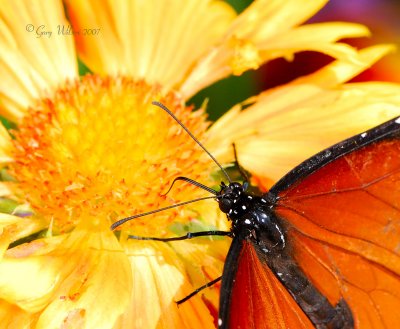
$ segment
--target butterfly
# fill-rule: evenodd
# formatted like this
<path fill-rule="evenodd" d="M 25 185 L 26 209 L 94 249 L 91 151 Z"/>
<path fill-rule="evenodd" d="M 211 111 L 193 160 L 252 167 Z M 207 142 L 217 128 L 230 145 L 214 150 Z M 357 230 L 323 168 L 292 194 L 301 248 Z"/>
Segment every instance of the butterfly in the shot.
<path fill-rule="evenodd" d="M 400 237 L 400 121 L 399 117 L 323 150 L 297 166 L 276 183 L 268 192 L 256 194 L 249 191 L 247 183 L 231 182 L 228 175 L 229 184 L 221 183 L 219 192 L 184 177 L 178 177 L 177 180 L 184 180 L 213 193 L 221 211 L 225 213 L 232 226 L 230 232 L 212 231 L 189 233 L 183 237 L 150 240 L 170 241 L 205 235 L 227 235 L 233 238 L 222 272 L 218 324 L 219 328 L 283 328 L 330 328 L 334 329 L 367 328 L 400 328 Z M 133 216 L 113 224 L 113 229 L 126 221 L 139 216 Z"/>

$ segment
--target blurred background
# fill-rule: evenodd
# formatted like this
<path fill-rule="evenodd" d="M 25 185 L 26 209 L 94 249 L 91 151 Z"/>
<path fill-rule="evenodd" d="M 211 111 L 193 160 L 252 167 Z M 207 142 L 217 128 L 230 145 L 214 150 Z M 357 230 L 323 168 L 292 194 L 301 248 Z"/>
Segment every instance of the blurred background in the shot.
<path fill-rule="evenodd" d="M 400 82 L 400 0 L 332 0 L 318 13 L 308 23 L 332 21 L 344 21 L 361 23 L 369 27 L 372 34 L 371 38 L 347 39 L 345 41 L 356 47 L 360 48 L 379 43 L 395 43 L 399 51 L 384 58 L 372 68 L 358 76 L 352 81 L 359 81 L 374 80 Z M 297 77 L 310 73 L 331 61 L 330 57 L 312 52 L 303 52 L 296 55 L 292 63 L 282 59 L 274 60 L 263 66 L 260 70 L 247 72 L 241 76 L 225 79 L 202 91 L 189 100 L 188 104 L 194 104 L 198 107 L 202 104 L 205 98 L 209 99 L 208 110 L 210 119 L 215 120 L 232 106 L 264 90 L 290 81 Z M 226 0 L 239 12 L 243 11 L 252 1 L 248 0 Z"/>

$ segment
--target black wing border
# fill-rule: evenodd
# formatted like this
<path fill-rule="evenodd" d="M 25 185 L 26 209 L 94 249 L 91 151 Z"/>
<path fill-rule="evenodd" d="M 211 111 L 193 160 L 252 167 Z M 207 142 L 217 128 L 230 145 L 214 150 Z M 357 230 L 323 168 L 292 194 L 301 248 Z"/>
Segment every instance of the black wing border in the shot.
<path fill-rule="evenodd" d="M 220 292 L 220 296 L 218 320 L 218 329 L 225 329 L 229 328 L 229 319 L 232 294 L 233 287 L 240 259 L 240 255 L 243 247 L 244 241 L 241 237 L 234 237 L 233 239 L 226 258 L 223 270 Z"/>
<path fill-rule="evenodd" d="M 400 116 L 388 121 L 382 124 L 340 142 L 316 154 L 303 162 L 290 171 L 284 176 L 270 189 L 268 193 L 271 198 L 276 199 L 281 192 L 287 189 L 296 183 L 301 181 L 321 168 L 339 158 L 363 147 L 379 141 L 392 139 L 396 138 L 400 138 Z"/>

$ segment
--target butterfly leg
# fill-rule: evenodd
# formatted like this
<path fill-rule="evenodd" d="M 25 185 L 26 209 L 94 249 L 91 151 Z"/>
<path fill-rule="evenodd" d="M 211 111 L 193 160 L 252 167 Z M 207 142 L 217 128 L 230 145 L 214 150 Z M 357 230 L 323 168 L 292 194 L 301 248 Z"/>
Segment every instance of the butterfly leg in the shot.
<path fill-rule="evenodd" d="M 231 236 L 231 231 L 201 231 L 199 232 L 188 232 L 186 235 L 177 237 L 168 238 L 146 237 L 131 235 L 128 236 L 129 239 L 146 240 L 151 240 L 165 242 L 176 241 L 190 239 L 196 237 L 217 235 L 218 236 Z M 175 302 L 179 305 L 183 303 L 204 289 L 209 287 L 221 280 L 221 276 L 217 278 L 198 288 L 188 295 L 182 299 Z"/>
<path fill-rule="evenodd" d="M 213 285 L 221 280 L 222 276 L 221 276 L 217 278 L 198 288 L 188 295 L 182 299 L 181 299 L 175 302 L 179 305 L 190 299 L 190 298 L 194 296 L 198 293 L 204 289 L 209 287 Z"/>
<path fill-rule="evenodd" d="M 165 242 L 184 240 L 190 239 L 195 237 L 208 236 L 214 236 L 212 235 L 221 236 L 231 236 L 232 233 L 229 231 L 201 231 L 199 232 L 189 232 L 185 235 L 183 236 L 167 238 L 149 237 L 145 237 L 133 235 L 128 235 L 129 240 L 130 239 L 143 240 L 151 240 Z"/>

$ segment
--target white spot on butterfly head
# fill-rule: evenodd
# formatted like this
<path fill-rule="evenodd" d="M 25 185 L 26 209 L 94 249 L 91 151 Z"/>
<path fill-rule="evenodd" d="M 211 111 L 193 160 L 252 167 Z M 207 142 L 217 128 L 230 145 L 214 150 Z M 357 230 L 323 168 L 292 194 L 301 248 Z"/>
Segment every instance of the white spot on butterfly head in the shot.
<path fill-rule="evenodd" d="M 400 117 L 398 117 L 395 121 L 395 123 L 400 124 Z"/>
<path fill-rule="evenodd" d="M 364 138 L 367 136 L 367 133 L 365 132 L 361 134 L 361 137 Z"/>

